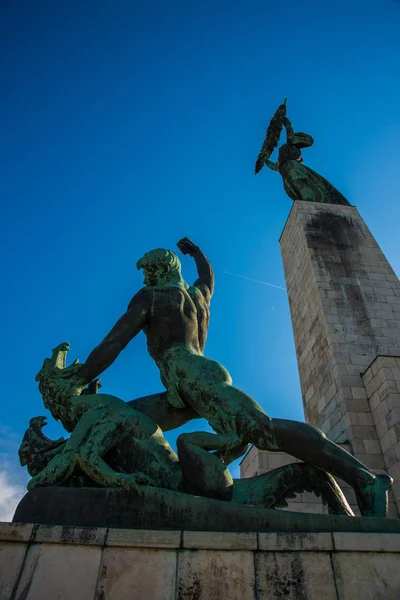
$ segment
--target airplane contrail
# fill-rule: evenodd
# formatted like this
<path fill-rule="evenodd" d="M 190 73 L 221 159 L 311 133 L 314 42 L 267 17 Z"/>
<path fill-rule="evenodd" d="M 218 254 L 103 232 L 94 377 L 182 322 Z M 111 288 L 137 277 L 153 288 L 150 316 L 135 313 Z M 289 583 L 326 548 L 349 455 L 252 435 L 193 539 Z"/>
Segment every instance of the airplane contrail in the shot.
<path fill-rule="evenodd" d="M 227 274 L 247 280 L 261 284 L 271 287 L 287 291 L 285 287 L 280 286 L 273 284 L 260 280 L 245 276 L 235 273 L 227 271 L 224 271 L 225 274 Z"/>

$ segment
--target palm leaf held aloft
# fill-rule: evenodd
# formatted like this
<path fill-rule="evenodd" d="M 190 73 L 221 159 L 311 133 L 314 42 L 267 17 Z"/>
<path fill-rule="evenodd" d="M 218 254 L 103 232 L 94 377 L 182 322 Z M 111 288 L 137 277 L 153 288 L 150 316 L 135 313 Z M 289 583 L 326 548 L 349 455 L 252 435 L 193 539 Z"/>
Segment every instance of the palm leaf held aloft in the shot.
<path fill-rule="evenodd" d="M 265 139 L 255 165 L 255 175 L 260 171 L 275 149 L 278 145 L 283 125 L 283 120 L 286 115 L 286 100 L 279 107 L 271 120 L 267 130 Z"/>

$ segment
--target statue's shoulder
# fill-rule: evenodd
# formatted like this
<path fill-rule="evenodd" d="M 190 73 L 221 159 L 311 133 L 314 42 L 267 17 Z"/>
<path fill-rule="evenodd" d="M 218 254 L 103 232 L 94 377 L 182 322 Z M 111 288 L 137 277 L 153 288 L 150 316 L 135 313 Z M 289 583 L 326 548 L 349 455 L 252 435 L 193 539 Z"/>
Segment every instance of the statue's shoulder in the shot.
<path fill-rule="evenodd" d="M 130 302 L 128 306 L 128 310 L 132 309 L 136 306 L 147 305 L 149 302 L 152 303 L 154 295 L 154 287 L 150 286 L 144 286 L 137 292 Z"/>

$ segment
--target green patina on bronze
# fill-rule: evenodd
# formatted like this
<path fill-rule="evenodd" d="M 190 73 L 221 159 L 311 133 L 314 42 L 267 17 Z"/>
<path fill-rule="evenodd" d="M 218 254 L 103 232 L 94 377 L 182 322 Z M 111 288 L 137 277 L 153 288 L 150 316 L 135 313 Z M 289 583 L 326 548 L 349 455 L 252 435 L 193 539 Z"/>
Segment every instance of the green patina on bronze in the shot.
<path fill-rule="evenodd" d="M 363 516 L 386 516 L 387 494 L 392 481 L 388 476 L 375 474 L 314 427 L 303 423 L 269 417 L 253 398 L 234 386 L 226 368 L 203 355 L 208 330 L 210 301 L 214 288 L 214 277 L 211 265 L 201 250 L 186 237 L 177 244 L 181 251 L 192 256 L 197 264 L 198 278 L 191 287 L 182 278 L 180 261 L 173 251 L 160 249 L 149 252 L 137 264 L 143 269 L 145 286 L 134 296 L 126 311 L 100 345 L 93 350 L 85 363 L 65 367 L 66 343 L 56 348 L 51 359 L 46 359 L 37 377 L 45 405 L 72 435 L 66 442 L 48 448 L 48 463 L 31 480 L 29 487 L 68 484 L 73 478 L 74 484 L 137 489 L 144 485 L 204 496 L 233 503 L 251 504 L 267 507 L 280 506 L 290 494 L 300 489 L 316 490 L 328 502 L 329 510 L 341 514 L 353 514 L 331 475 L 344 479 L 354 488 Z M 159 367 L 162 381 L 167 391 L 126 403 L 113 396 L 97 393 L 97 376 L 109 367 L 133 337 L 141 330 L 145 333 L 149 352 Z M 264 450 L 285 452 L 304 461 L 304 466 L 292 465 L 248 480 L 233 480 L 228 469 L 230 462 L 244 453 L 250 443 Z M 178 456 L 174 453 L 162 435 L 162 431 L 178 427 L 192 418 L 206 418 L 216 433 L 196 432 L 182 435 L 177 439 Z M 43 447 L 37 455 L 29 452 L 29 439 L 37 440 L 37 433 L 27 431 L 23 454 L 26 465 L 43 464 Z"/>
<path fill-rule="evenodd" d="M 292 200 L 297 200 L 346 205 L 350 205 L 346 198 L 329 182 L 322 176 L 303 164 L 301 149 L 310 147 L 314 144 L 314 140 L 309 134 L 294 132 L 290 121 L 286 115 L 286 102 L 279 107 L 269 125 L 264 143 L 258 157 L 255 168 L 256 175 L 265 165 L 272 170 L 279 171 L 282 177 L 285 191 Z M 286 142 L 279 149 L 277 162 L 270 161 L 270 156 L 278 144 L 283 126 L 286 130 Z"/>
<path fill-rule="evenodd" d="M 331 514 L 352 515 L 352 511 L 335 481 L 329 474 L 305 464 L 291 464 L 263 475 L 243 480 L 233 480 L 226 466 L 236 457 L 236 439 L 204 432 L 182 434 L 178 439 L 178 456 L 173 452 L 156 423 L 147 416 L 134 409 L 130 404 L 110 395 L 85 393 L 84 384 L 76 373 L 74 367 L 65 368 L 65 357 L 70 345 L 61 343 L 53 352 L 52 359 L 46 359 L 37 377 L 46 408 L 72 432 L 69 439 L 50 440 L 42 433 L 45 417 L 32 418 L 19 452 L 21 461 L 33 476 L 28 486 L 30 490 L 42 486 L 66 485 L 78 487 L 92 486 L 122 488 L 141 492 L 144 485 L 181 492 L 172 497 L 175 507 L 187 505 L 187 493 L 205 496 L 204 509 L 207 509 L 207 497 L 237 504 L 261 506 L 268 508 L 287 506 L 286 499 L 297 493 L 314 490 L 328 505 Z"/>

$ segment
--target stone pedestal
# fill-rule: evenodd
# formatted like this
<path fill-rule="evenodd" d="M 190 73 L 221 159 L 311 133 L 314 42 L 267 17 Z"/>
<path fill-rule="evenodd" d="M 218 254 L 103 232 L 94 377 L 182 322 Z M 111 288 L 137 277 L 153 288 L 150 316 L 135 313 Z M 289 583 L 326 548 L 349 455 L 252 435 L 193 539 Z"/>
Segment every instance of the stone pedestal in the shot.
<path fill-rule="evenodd" d="M 280 241 L 297 354 L 306 420 L 324 431 L 333 441 L 350 443 L 356 456 L 372 468 L 381 470 L 385 467 L 362 375 L 378 355 L 400 356 L 400 282 L 355 207 L 329 205 L 305 202 L 295 202 L 281 237 Z"/>
<path fill-rule="evenodd" d="M 400 596 L 400 534 L 336 533 L 231 533 L 179 531 L 157 531 L 69 527 L 2 523 L 0 527 L 0 600 L 125 600 L 129 598 L 143 600 L 249 600 L 275 598 L 314 600 L 347 600 L 351 598 L 397 600 Z"/>
<path fill-rule="evenodd" d="M 397 509 L 392 497 L 390 515 L 395 517 L 400 510 L 400 282 L 360 215 L 355 207 L 295 201 L 280 240 L 282 256 L 289 299 L 306 422 L 321 428 L 331 440 L 341 444 L 375 472 L 388 472 L 395 480 L 394 493 Z M 281 464 L 290 459 L 260 452 L 257 460 L 259 473 Z M 300 502 L 305 510 L 324 509 L 313 495 Z M 241 474 L 248 477 L 253 475 L 247 456 L 242 463 Z M 354 497 L 348 486 L 343 490 L 354 508 Z"/>
<path fill-rule="evenodd" d="M 400 533 L 400 519 L 356 518 L 347 516 L 293 513 L 249 505 L 244 505 L 174 492 L 157 488 L 143 486 L 137 491 L 130 491 L 119 488 L 82 488 L 44 487 L 35 489 L 27 493 L 18 505 L 12 522 L 19 523 L 39 523 L 49 525 L 126 528 L 157 529 L 194 529 L 200 531 L 236 532 L 251 531 L 311 532 L 351 531 L 350 532 Z"/>

